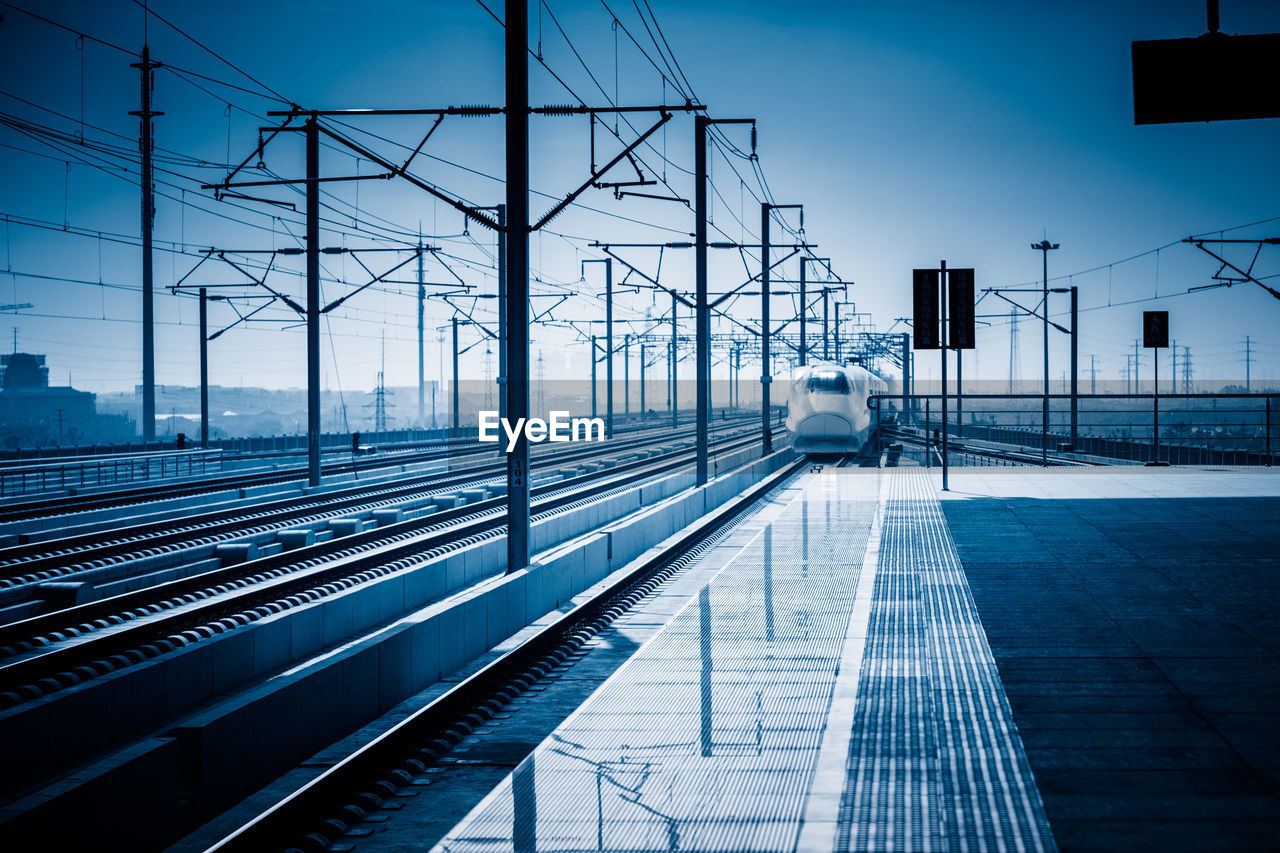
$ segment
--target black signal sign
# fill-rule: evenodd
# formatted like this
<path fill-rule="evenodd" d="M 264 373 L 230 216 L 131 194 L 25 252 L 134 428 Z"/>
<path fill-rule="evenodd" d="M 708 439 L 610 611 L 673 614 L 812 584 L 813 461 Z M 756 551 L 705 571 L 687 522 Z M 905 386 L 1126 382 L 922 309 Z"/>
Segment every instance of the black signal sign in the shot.
<path fill-rule="evenodd" d="M 1148 348 L 1167 348 L 1169 344 L 1168 311 L 1143 311 L 1143 347 Z"/>
<path fill-rule="evenodd" d="M 947 347 L 953 349 L 970 349 L 976 347 L 975 312 L 975 276 L 972 267 L 948 270 L 948 334 Z"/>
<path fill-rule="evenodd" d="M 929 269 L 914 269 L 913 274 L 913 349 L 940 349 L 940 311 L 939 270 Z"/>

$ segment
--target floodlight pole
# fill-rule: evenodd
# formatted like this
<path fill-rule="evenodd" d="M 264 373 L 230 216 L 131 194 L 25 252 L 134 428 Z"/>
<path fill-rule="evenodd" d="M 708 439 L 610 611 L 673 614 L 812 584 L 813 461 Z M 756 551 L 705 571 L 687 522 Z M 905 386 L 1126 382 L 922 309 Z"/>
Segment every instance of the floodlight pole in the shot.
<path fill-rule="evenodd" d="M 1031 248 L 1042 251 L 1043 270 L 1042 289 L 1043 295 L 1042 299 L 1043 359 L 1043 375 L 1044 379 L 1043 394 L 1042 435 L 1042 466 L 1047 466 L 1047 461 L 1049 418 L 1049 398 L 1050 390 L 1048 336 L 1048 298 L 1047 275 L 1047 251 L 1059 249 L 1059 244 L 1050 242 L 1046 238 L 1039 243 L 1032 243 Z"/>

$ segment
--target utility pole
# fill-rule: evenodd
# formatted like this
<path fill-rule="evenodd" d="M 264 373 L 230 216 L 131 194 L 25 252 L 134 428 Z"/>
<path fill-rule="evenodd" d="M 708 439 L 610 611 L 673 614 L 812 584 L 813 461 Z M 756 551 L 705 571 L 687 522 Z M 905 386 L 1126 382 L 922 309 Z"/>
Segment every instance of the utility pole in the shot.
<path fill-rule="evenodd" d="M 823 355 L 824 361 L 829 361 L 829 343 L 830 339 L 829 328 L 829 300 L 830 288 L 824 286 L 822 293 L 823 293 Z"/>
<path fill-rule="evenodd" d="M 1047 466 L 1050 378 L 1049 380 L 1048 317 L 1047 254 L 1049 250 L 1055 250 L 1059 248 L 1059 244 L 1043 239 L 1039 244 L 1031 244 L 1033 249 L 1042 251 L 1043 273 L 1042 317 L 1043 323 L 1043 373 L 1044 379 L 1042 433 L 1042 465 Z"/>
<path fill-rule="evenodd" d="M 762 249 L 761 298 L 761 374 L 762 424 L 762 456 L 770 453 L 772 449 L 770 426 L 770 384 L 772 380 L 770 373 L 770 343 L 771 331 L 770 308 L 770 224 L 772 212 L 772 205 L 762 202 L 761 235 Z"/>
<path fill-rule="evenodd" d="M 1095 365 L 1095 354 L 1090 354 L 1090 373 L 1091 377 L 1090 392 L 1092 394 L 1096 394 L 1096 383 L 1097 371 Z"/>
<path fill-rule="evenodd" d="M 507 417 L 515 423 L 528 418 L 529 412 L 529 263 L 528 250 L 529 226 L 528 196 L 529 188 L 528 136 L 529 114 L 528 45 L 528 0 L 506 0 L 505 20 L 506 110 L 506 147 L 507 283 L 506 349 L 507 357 Z M 530 495 L 528 479 L 529 447 L 525 432 L 521 430 L 507 459 L 507 572 L 518 571 L 529 564 Z"/>
<path fill-rule="evenodd" d="M 710 414 L 710 314 L 708 298 L 707 259 L 707 159 L 708 127 L 713 124 L 755 124 L 753 119 L 711 119 L 704 115 L 696 115 L 695 120 L 695 253 L 696 307 L 695 335 L 697 379 L 696 464 L 696 486 L 704 485 L 708 478 L 709 425 Z"/>
<path fill-rule="evenodd" d="M 670 342 L 668 395 L 671 418 L 671 424 L 673 429 L 678 426 L 678 396 L 677 373 L 677 350 L 678 344 L 677 315 L 678 299 L 673 289 L 671 295 L 672 300 L 671 313 L 671 338 Z"/>
<path fill-rule="evenodd" d="M 707 482 L 708 472 L 710 352 L 710 332 L 707 273 L 707 134 L 708 118 L 699 114 L 695 119 L 695 258 L 696 304 L 695 333 L 696 359 L 696 460 L 695 484 L 699 487 Z"/>
<path fill-rule="evenodd" d="M 308 481 L 310 486 L 319 486 L 321 477 L 321 449 L 319 323 L 320 304 L 319 259 L 319 128 L 317 116 L 312 112 L 305 124 L 306 174 L 306 267 L 307 289 L 306 318 L 307 342 L 308 404 Z"/>
<path fill-rule="evenodd" d="M 643 423 L 646 416 L 645 381 L 647 350 L 646 344 L 643 341 L 640 345 L 640 418 Z"/>
<path fill-rule="evenodd" d="M 498 243 L 498 279 L 499 361 L 499 417 L 507 417 L 508 368 L 508 340 L 506 332 L 507 326 L 508 301 L 507 262 L 506 253 L 507 239 L 506 204 L 498 204 L 496 208 L 498 227 L 497 235 Z"/>
<path fill-rule="evenodd" d="M 800 204 L 776 205 L 762 202 L 761 215 L 762 270 L 761 275 L 761 362 L 762 456 L 772 452 L 770 391 L 772 382 L 770 294 L 771 280 L 771 253 L 770 228 L 773 211 L 780 209 L 804 209 Z M 802 259 L 801 268 L 803 274 L 804 264 Z"/>
<path fill-rule="evenodd" d="M 948 300 L 947 273 L 946 260 L 940 262 L 941 297 L 939 302 L 940 312 L 941 397 L 941 443 L 942 465 L 942 490 L 949 491 L 948 475 L 949 471 L 948 456 L 948 393 L 947 378 L 948 346 L 948 322 L 947 318 Z M 928 445 L 928 438 L 926 434 L 926 448 Z"/>
<path fill-rule="evenodd" d="M 606 357 L 605 395 L 606 399 L 606 437 L 612 437 L 614 433 L 613 412 L 613 364 L 612 360 L 613 348 L 613 295 L 612 256 L 604 259 L 591 259 L 582 261 L 580 267 L 584 272 L 586 263 L 604 263 L 606 272 L 606 316 L 605 325 Z M 593 343 L 592 357 L 594 366 L 595 348 Z"/>
<path fill-rule="evenodd" d="M 801 255 L 799 274 L 799 314 L 798 318 L 799 324 L 799 364 L 802 368 L 807 362 L 807 336 L 806 332 L 807 312 L 807 292 L 806 273 L 807 265 L 805 257 Z"/>
<path fill-rule="evenodd" d="M 1140 367 L 1140 341 L 1135 341 L 1135 358 L 1134 371 L 1135 381 L 1134 394 L 1142 394 L 1140 376 L 1141 378 Z"/>
<path fill-rule="evenodd" d="M 630 394 L 629 377 L 629 350 L 630 334 L 624 334 L 623 362 L 624 382 L 623 396 L 624 398 L 624 420 L 629 420 L 630 416 L 629 407 Z"/>
<path fill-rule="evenodd" d="M 1020 382 L 1020 368 L 1021 360 L 1018 329 L 1019 317 L 1017 309 L 1010 310 L 1010 353 L 1008 394 L 1018 393 Z"/>
<path fill-rule="evenodd" d="M 837 300 L 834 305 L 834 324 L 833 329 L 835 360 L 837 363 L 841 363 L 840 324 L 840 302 Z"/>
<path fill-rule="evenodd" d="M 1073 284 L 1070 288 L 1071 329 L 1070 371 L 1071 417 L 1070 439 L 1072 450 L 1076 448 L 1078 436 L 1078 412 L 1079 408 L 1078 369 L 1078 289 Z"/>
<path fill-rule="evenodd" d="M 140 62 L 130 65 L 141 70 L 141 109 L 129 113 L 139 117 L 140 129 L 141 178 L 142 282 L 143 381 L 142 420 L 144 442 L 155 441 L 155 368 L 153 282 L 153 229 L 155 216 L 153 174 L 153 117 L 164 114 L 151 109 L 151 98 L 154 85 L 153 70 L 161 64 L 150 60 L 149 45 L 144 43 Z"/>
<path fill-rule="evenodd" d="M 424 322 L 425 300 L 424 268 L 422 251 L 423 247 L 420 233 L 418 246 L 419 252 L 417 259 L 417 310 L 418 332 L 418 424 L 425 424 L 425 383 L 424 338 L 425 337 Z"/>
<path fill-rule="evenodd" d="M 460 387 L 459 364 L 458 318 L 456 314 L 451 318 L 452 338 L 452 366 L 453 380 L 451 414 L 452 425 L 455 435 L 460 426 Z"/>
<path fill-rule="evenodd" d="M 200 396 L 201 442 L 202 447 L 207 449 L 209 438 L 209 404 L 208 381 L 208 341 L 207 318 L 207 290 L 204 286 L 199 291 L 199 324 L 200 346 L 199 352 L 200 368 Z"/>
<path fill-rule="evenodd" d="M 606 272 L 606 328 L 605 332 L 606 348 L 606 433 L 609 438 L 614 436 L 613 365 L 613 291 L 612 258 L 606 258 L 605 262 Z"/>
<path fill-rule="evenodd" d="M 592 335 L 591 340 L 591 405 L 592 419 L 596 418 L 598 414 L 597 391 L 597 336 Z"/>
<path fill-rule="evenodd" d="M 902 333 L 901 337 L 903 381 L 903 395 L 913 395 L 912 374 L 912 357 L 909 333 Z M 914 413 L 915 407 L 915 401 L 904 398 L 904 414 L 908 411 Z"/>

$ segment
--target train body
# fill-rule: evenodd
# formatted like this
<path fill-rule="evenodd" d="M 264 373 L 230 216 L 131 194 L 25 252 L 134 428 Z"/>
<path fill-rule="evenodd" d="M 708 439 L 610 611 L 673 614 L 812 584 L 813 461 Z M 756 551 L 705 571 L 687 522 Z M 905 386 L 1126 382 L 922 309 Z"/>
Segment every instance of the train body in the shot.
<path fill-rule="evenodd" d="M 813 454 L 846 454 L 859 452 L 871 434 L 876 421 L 867 401 L 871 395 L 888 393 L 888 384 L 874 373 L 860 366 L 822 362 L 797 369 L 792 375 L 789 388 L 786 426 L 793 438 L 793 446 L 800 451 Z"/>

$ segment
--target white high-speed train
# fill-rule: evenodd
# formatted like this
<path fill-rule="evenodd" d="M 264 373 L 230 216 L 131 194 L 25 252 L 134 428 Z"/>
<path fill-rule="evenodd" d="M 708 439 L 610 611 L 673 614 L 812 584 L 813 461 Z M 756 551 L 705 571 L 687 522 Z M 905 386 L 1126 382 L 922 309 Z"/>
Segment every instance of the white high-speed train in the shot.
<path fill-rule="evenodd" d="M 867 403 L 870 395 L 888 393 L 888 384 L 877 375 L 858 365 L 840 365 L 832 363 L 819 363 L 797 368 L 790 380 L 786 426 L 793 436 L 793 446 L 799 451 L 818 454 L 857 453 L 870 436 L 875 423 L 874 414 Z"/>

